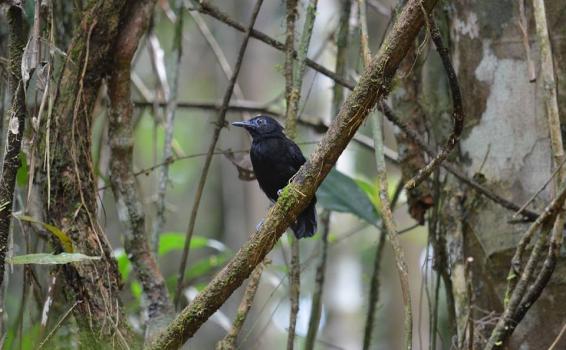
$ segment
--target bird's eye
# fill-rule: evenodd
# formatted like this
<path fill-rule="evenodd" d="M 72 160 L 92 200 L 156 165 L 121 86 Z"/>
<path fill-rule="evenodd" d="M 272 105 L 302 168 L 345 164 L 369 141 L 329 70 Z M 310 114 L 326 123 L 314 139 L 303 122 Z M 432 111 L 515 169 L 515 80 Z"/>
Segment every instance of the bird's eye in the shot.
<path fill-rule="evenodd" d="M 259 125 L 261 125 L 265 124 L 265 120 L 263 119 L 259 119 L 258 122 Z"/>

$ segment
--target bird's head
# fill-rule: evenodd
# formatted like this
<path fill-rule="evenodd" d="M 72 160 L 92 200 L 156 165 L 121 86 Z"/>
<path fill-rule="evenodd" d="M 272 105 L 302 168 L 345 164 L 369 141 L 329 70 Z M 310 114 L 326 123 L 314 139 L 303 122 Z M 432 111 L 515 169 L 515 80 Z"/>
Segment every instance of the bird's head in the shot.
<path fill-rule="evenodd" d="M 237 122 L 233 122 L 232 125 L 245 128 L 250 134 L 253 138 L 273 134 L 278 134 L 283 132 L 283 128 L 276 120 L 271 117 L 262 115 L 259 115 L 249 120 Z"/>

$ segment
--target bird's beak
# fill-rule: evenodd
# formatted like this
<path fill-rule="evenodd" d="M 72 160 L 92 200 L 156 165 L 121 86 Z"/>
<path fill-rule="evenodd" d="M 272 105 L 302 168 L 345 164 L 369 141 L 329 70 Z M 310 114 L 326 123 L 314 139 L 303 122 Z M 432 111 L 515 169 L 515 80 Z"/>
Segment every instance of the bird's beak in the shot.
<path fill-rule="evenodd" d="M 238 122 L 233 122 L 232 125 L 238 127 L 242 127 L 246 129 L 250 129 L 254 127 L 253 123 L 252 123 L 249 121 L 240 121 Z"/>

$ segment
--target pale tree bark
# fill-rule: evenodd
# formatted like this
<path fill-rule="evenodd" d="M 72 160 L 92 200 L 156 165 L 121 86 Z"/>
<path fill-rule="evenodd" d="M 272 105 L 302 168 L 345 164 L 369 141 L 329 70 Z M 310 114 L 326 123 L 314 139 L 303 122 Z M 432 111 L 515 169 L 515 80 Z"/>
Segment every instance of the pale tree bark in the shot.
<path fill-rule="evenodd" d="M 519 1 L 482 1 L 453 2 L 447 16 L 453 61 L 460 81 L 467 120 L 456 161 L 469 177 L 473 177 L 498 194 L 521 206 L 552 176 L 553 168 L 549 126 L 545 111 L 543 82 L 539 75 L 535 82 L 530 82 L 529 64 L 524 43 L 525 37 L 519 25 Z M 453 178 L 449 178 L 448 185 L 443 188 L 444 204 L 444 227 L 447 232 L 447 245 L 455 305 L 458 344 L 467 343 L 468 313 L 471 307 L 474 323 L 476 345 L 483 345 L 502 311 L 511 257 L 521 236 L 530 224 L 510 222 L 514 213 L 479 195 Z M 514 332 L 508 344 L 510 348 L 546 349 L 556 339 L 566 317 L 566 309 L 559 307 L 566 298 L 566 268 L 560 258 L 549 284 Z M 420 78 L 422 83 L 420 101 L 431 121 L 431 128 L 436 140 L 441 140 L 447 129 L 445 84 L 435 58 L 426 63 Z M 554 63 L 558 84 L 558 102 L 563 116 L 566 109 L 566 79 L 562 78 L 566 72 L 566 42 L 565 35 L 566 5 L 561 0 L 546 1 L 548 26 L 552 43 Z M 536 74 L 540 75 L 539 49 L 536 38 L 531 2 L 525 1 L 528 39 Z M 554 196 L 553 185 L 548 185 L 528 208 L 539 212 Z M 467 294 L 464 276 L 464 260 L 470 256 L 475 260 L 471 263 L 473 279 L 472 296 Z M 566 339 L 562 339 L 558 348 L 566 346 Z"/>

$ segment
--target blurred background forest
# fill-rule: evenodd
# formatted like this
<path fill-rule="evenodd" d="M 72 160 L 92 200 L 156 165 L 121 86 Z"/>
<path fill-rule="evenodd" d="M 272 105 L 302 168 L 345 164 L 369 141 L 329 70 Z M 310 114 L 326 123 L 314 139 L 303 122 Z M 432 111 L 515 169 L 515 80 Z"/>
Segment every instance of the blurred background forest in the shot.
<path fill-rule="evenodd" d="M 133 171 L 144 214 L 146 235 L 155 253 L 171 299 L 175 296 L 187 231 L 193 232 L 179 306 L 186 306 L 245 243 L 272 205 L 249 175 L 249 135 L 228 124 L 262 114 L 273 115 L 285 126 L 286 101 L 285 52 L 252 37 L 247 47 L 202 192 L 198 191 L 208 150 L 245 34 L 211 15 L 212 7 L 247 28 L 256 0 L 194 2 L 157 0 L 148 24 L 131 63 L 131 96 L 133 104 Z M 390 198 L 394 201 L 393 216 L 407 263 L 413 314 L 413 348 L 447 349 L 464 347 L 459 301 L 449 275 L 465 257 L 474 256 L 465 272 L 470 282 L 464 304 L 478 303 L 464 314 L 479 329 L 470 343 L 484 344 L 505 305 L 502 297 L 511 254 L 520 236 L 530 225 L 527 221 L 511 222 L 513 211 L 497 206 L 442 169 L 410 194 L 401 187 L 431 158 L 385 118 L 383 131 Z M 439 2 L 434 13 L 463 89 L 466 125 L 462 144 L 450 159 L 469 178 L 521 206 L 554 174 L 543 102 L 543 81 L 529 82 L 529 74 L 541 70 L 530 1 L 506 1 Z M 300 240 L 300 293 L 295 346 L 304 349 L 317 285 L 317 268 L 326 254 L 325 279 L 315 349 L 401 349 L 404 343 L 404 303 L 391 247 L 384 238 L 371 125 L 368 118 L 340 157 L 334 170 L 318 190 L 319 231 L 313 238 Z M 22 2 L 23 14 L 31 33 L 39 33 L 39 59 L 31 71 L 26 94 L 28 117 L 17 176 L 8 258 L 0 323 L 3 349 L 19 349 L 78 347 L 74 334 L 81 323 L 68 316 L 76 305 L 69 298 L 56 266 L 10 260 L 31 253 L 50 253 L 57 225 L 46 216 L 42 196 L 29 189 L 33 186 L 46 187 L 45 167 L 33 142 L 46 120 L 37 119 L 39 109 L 52 109 L 60 73 L 64 70 L 73 32 L 84 20 L 81 10 L 89 9 L 88 1 L 27 1 Z M 362 30 L 366 18 L 370 52 L 377 53 L 387 31 L 406 1 L 386 0 L 319 0 L 307 56 L 349 82 L 357 82 L 364 69 Z M 440 147 L 450 134 L 452 103 L 448 80 L 426 29 L 414 41 L 394 81 L 388 102 L 431 147 Z M 120 295 L 126 319 L 136 334 L 144 333 L 146 299 L 125 248 L 123 214 L 111 185 L 110 94 L 103 83 L 91 107 L 91 166 L 96 178 L 96 220 L 116 257 L 123 284 Z M 269 254 L 251 310 L 238 336 L 237 349 L 283 349 L 287 343 L 291 305 L 289 275 L 293 244 L 288 231 Z M 350 91 L 326 75 L 307 67 L 301 90 L 296 138 L 307 160 Z M 211 350 L 230 329 L 247 284 L 242 285 L 184 347 Z M 286 42 L 286 0 L 265 0 L 253 28 L 282 43 Z M 8 85 L 8 11 L 11 1 L 0 1 L 4 8 L 0 17 L 0 113 L 7 115 L 11 101 Z M 564 29 L 557 29 L 566 16 L 566 7 L 558 1 L 547 1 L 556 62 L 566 56 Z M 540 213 L 556 192 L 547 188 L 528 206 Z M 547 349 L 562 328 L 558 321 L 543 341 L 533 340 L 533 349 Z M 310 2 L 299 0 L 296 39 L 298 44 Z M 563 298 L 563 291 L 537 311 L 540 316 Z M 193 229 L 189 226 L 196 199 L 202 194 Z M 565 88 L 557 90 L 561 110 L 566 103 Z M 29 68 L 30 49 L 27 43 L 22 69 Z M 557 289 L 565 281 L 563 271 L 551 284 Z M 375 319 L 368 324 L 368 311 L 375 300 Z M 556 310 L 549 320 L 560 320 L 565 311 Z M 322 231 L 328 227 L 328 247 L 324 248 Z M 534 315 L 523 334 L 533 334 Z M 566 66 L 564 59 L 555 64 L 559 75 Z M 40 30 L 33 27 L 38 20 L 37 9 L 42 10 Z M 2 134 L 13 128 L 5 117 Z M 434 251 L 434 244 L 446 244 L 442 252 Z M 49 103 L 40 102 L 46 89 Z M 521 334 L 511 348 L 524 341 Z M 530 115 L 511 120 L 523 111 Z M 328 226 L 322 220 L 331 211 Z"/>

